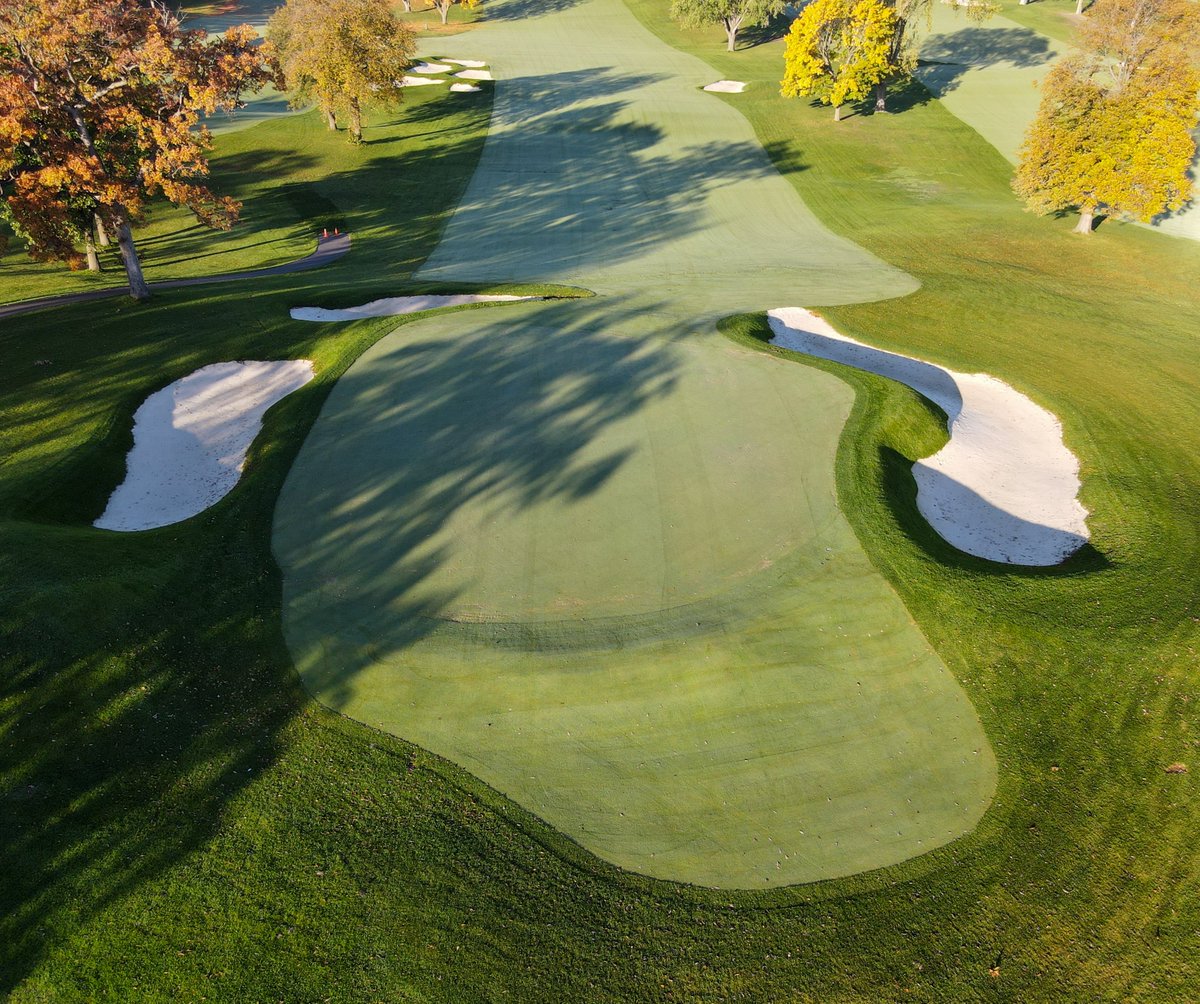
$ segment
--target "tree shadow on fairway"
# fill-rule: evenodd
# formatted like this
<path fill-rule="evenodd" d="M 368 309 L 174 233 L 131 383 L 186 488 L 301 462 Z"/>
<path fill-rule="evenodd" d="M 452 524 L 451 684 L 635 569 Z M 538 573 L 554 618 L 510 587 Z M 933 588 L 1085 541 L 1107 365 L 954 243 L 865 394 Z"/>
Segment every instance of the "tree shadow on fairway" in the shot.
<path fill-rule="evenodd" d="M 785 14 L 769 18 L 767 22 L 761 25 L 754 25 L 743 28 L 738 35 L 738 49 L 746 49 L 753 48 L 782 39 L 788 32 L 794 18 Z"/>
<path fill-rule="evenodd" d="M 460 510 L 490 526 L 550 501 L 566 507 L 599 491 L 633 454 L 630 445 L 603 445 L 603 432 L 674 389 L 675 353 L 660 329 L 641 337 L 612 337 L 627 324 L 637 323 L 643 333 L 653 306 L 605 299 L 470 310 L 405 326 L 340 381 L 294 468 L 276 514 L 274 550 L 285 573 L 285 617 L 295 659 L 311 692 L 336 709 L 346 706 L 357 671 L 403 651 L 446 621 L 465 616 L 455 584 L 470 582 L 469 553 L 486 543 L 489 531 L 462 536 Z"/>
<path fill-rule="evenodd" d="M 645 121 L 643 103 L 631 96 L 660 82 L 652 75 L 623 73 L 611 68 L 520 78 L 506 82 L 509 98 L 498 103 L 480 167 L 427 268 L 451 277 L 524 280 L 577 275 L 582 282 L 596 267 L 638 260 L 659 248 L 712 225 L 703 212 L 706 201 L 717 189 L 777 173 L 767 154 L 757 142 L 706 142 L 682 145 L 657 124 Z"/>
<path fill-rule="evenodd" d="M 0 382 L 3 421 L 0 440 L 39 454 L 42 470 L 19 450 L 0 481 L 0 633 L 0 874 L 0 998 L 96 918 L 137 897 L 206 850 L 242 811 L 235 806 L 264 773 L 287 761 L 308 705 L 280 631 L 280 580 L 269 546 L 275 499 L 336 374 L 382 330 L 381 325 L 310 325 L 287 320 L 288 303 L 352 288 L 375 251 L 392 247 L 382 240 L 348 268 L 339 262 L 324 276 L 285 276 L 262 283 L 250 298 L 234 287 L 161 295 L 144 306 L 117 303 L 58 311 L 51 326 L 40 315 L 13 319 L 4 330 L 8 366 Z M 586 452 L 608 425 L 671 387 L 670 351 L 647 356 L 636 340 L 600 339 L 582 317 L 541 355 L 562 377 L 552 385 L 537 385 L 535 357 L 515 350 L 535 337 L 529 317 L 512 325 L 512 347 L 477 342 L 466 350 L 431 336 L 402 340 L 394 347 L 397 387 L 380 389 L 352 375 L 348 386 L 365 435 L 419 430 L 452 482 L 399 483 L 420 473 L 414 460 L 359 487 L 397 494 L 413 522 L 367 527 L 364 544 L 387 543 L 400 558 L 395 569 L 373 556 L 368 572 L 393 578 L 385 598 L 399 616 L 395 643 L 407 644 L 437 623 L 451 597 L 421 587 L 443 556 L 420 545 L 462 501 L 488 492 L 517 506 L 552 497 L 567 501 L 595 492 L 625 459 L 620 450 Z M 149 392 L 205 364 L 226 358 L 322 358 L 318 379 L 271 410 L 239 487 L 214 507 L 184 523 L 137 535 L 97 531 L 86 526 L 122 474 L 132 413 Z M 514 407 L 501 428 L 489 429 L 468 411 L 495 398 Z M 109 430 L 81 448 L 68 434 L 79 421 Z M 464 312 L 467 326 L 497 324 L 504 307 Z M 15 515 L 36 516 L 51 497 L 59 524 L 16 522 Z M 146 929 L 151 938 L 171 940 L 161 917 Z M 33 364 L 43 356 L 53 359 L 52 373 Z"/>
<path fill-rule="evenodd" d="M 487 21 L 524 21 L 534 18 L 560 13 L 578 6 L 583 0 L 496 0 L 485 7 L 483 19 Z"/>
<path fill-rule="evenodd" d="M 919 62 L 919 78 L 938 94 L 943 95 L 956 89 L 969 71 L 989 67 L 1007 67 L 1015 69 L 1034 68 L 1048 64 L 1055 56 L 1047 37 L 1026 28 L 996 28 L 970 27 L 930 39 L 921 47 Z"/>

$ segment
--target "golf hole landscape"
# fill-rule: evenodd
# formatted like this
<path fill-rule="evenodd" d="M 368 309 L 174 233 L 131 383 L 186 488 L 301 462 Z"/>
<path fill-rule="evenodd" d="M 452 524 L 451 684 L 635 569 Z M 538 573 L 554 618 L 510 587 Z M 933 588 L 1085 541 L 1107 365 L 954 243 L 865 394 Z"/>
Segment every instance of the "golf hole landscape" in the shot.
<path fill-rule="evenodd" d="M 0 403 L 0 669 L 0 998 L 13 1000 L 430 1001 L 1182 1001 L 1200 998 L 1196 761 L 1200 737 L 1200 243 L 1190 202 L 1165 192 L 1162 212 L 1082 197 L 1055 210 L 1030 191 L 1028 156 L 1056 80 L 1095 44 L 1087 26 L 1117 4 L 1200 35 L 1187 0 L 1039 0 L 968 12 L 937 1 L 911 9 L 910 60 L 855 92 L 816 83 L 790 97 L 803 27 L 828 6 L 745 2 L 736 25 L 687 0 L 330 0 L 236 0 L 146 8 L 127 0 L 79 0 L 98 54 L 117 23 L 181 32 L 174 74 L 129 51 L 111 91 L 182 87 L 186 66 L 233 90 L 149 131 L 179 155 L 131 173 L 108 156 L 127 132 L 84 147 L 131 206 L 79 186 L 60 210 L 34 208 L 64 176 L 31 169 L 59 106 L 0 104 L 14 153 L 0 150 Z M 0 18 L 0 80 L 17 94 L 64 9 L 65 0 L 25 0 Z M 342 19 L 374 40 L 309 65 L 296 48 Z M 901 5 L 871 0 L 828 14 L 832 25 L 871 15 L 895 31 Z M 63 75 L 85 119 L 111 92 Z M 1172 103 L 1200 77 L 1187 59 L 1173 70 Z M 53 157 L 83 135 L 70 113 Z M 1169 40 L 1147 66 L 1177 58 Z"/>

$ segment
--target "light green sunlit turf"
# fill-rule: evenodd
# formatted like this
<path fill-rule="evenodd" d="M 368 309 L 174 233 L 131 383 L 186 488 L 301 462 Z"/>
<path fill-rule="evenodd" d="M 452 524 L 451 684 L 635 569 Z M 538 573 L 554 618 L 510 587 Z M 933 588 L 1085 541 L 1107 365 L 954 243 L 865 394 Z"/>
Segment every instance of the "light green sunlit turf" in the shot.
<path fill-rule="evenodd" d="M 1055 61 L 1071 51 L 1071 24 L 1075 19 L 1059 5 L 1005 3 L 1002 14 L 980 22 L 970 20 L 963 11 L 937 1 L 932 6 L 932 32 L 922 41 L 916 76 L 952 112 L 1015 164 L 1024 135 L 1038 110 L 1040 95 L 1039 85 Z M 1200 210 L 1194 206 L 1154 221 L 1155 228 L 1170 235 L 1200 240 Z"/>
<path fill-rule="evenodd" d="M 644 874 L 720 887 L 761 887 L 836 877 L 899 862 L 971 830 L 987 805 L 996 779 L 992 755 L 970 704 L 865 555 L 836 505 L 833 474 L 838 437 L 853 398 L 831 375 L 735 346 L 714 333 L 715 317 L 741 309 L 878 299 L 911 292 L 914 281 L 823 228 L 775 170 L 738 112 L 700 89 L 712 72 L 646 33 L 618 0 L 590 0 L 517 24 L 502 17 L 522 4 L 497 5 L 498 23 L 464 38 L 462 56 L 485 52 L 500 76 L 494 122 L 480 167 L 421 280 L 578 282 L 601 293 L 593 299 L 466 311 L 405 326 L 364 355 L 337 384 L 289 477 L 277 511 L 273 545 L 285 575 L 285 630 L 303 680 L 325 704 L 454 759 L 603 857 Z"/>

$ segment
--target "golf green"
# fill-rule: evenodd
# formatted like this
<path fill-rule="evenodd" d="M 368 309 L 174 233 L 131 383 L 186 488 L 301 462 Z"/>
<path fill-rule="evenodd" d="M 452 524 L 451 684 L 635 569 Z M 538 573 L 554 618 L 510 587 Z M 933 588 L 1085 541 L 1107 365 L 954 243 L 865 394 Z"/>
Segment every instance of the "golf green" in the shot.
<path fill-rule="evenodd" d="M 405 324 L 361 357 L 334 388 L 287 481 L 277 509 L 273 545 L 284 574 L 285 633 L 304 683 L 325 704 L 460 763 L 600 856 L 643 874 L 718 887 L 763 887 L 837 877 L 899 862 L 971 831 L 992 798 L 996 764 L 970 703 L 865 555 L 835 501 L 834 458 L 853 393 L 828 373 L 739 347 L 714 333 L 715 318 L 739 309 L 876 299 L 912 291 L 913 280 L 823 229 L 771 164 L 734 108 L 699 90 L 712 71 L 646 33 L 619 0 L 589 0 L 517 21 L 528 5 L 511 0 L 449 55 L 489 59 L 499 75 L 495 119 L 478 172 L 420 279 L 450 281 L 571 281 L 598 291 L 596 298 L 468 309 Z"/>

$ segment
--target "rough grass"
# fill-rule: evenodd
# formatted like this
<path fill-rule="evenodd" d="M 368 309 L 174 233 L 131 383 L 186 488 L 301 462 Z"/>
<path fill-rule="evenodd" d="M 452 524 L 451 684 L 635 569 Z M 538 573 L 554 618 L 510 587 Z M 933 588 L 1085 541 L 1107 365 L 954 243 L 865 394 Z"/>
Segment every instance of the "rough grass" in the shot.
<path fill-rule="evenodd" d="M 341 1000 L 1184 1001 L 1200 994 L 1196 771 L 1200 446 L 1195 245 L 1107 224 L 1086 244 L 1067 233 L 1071 224 L 1023 215 L 1007 190 L 1007 164 L 966 127 L 916 93 L 903 114 L 830 123 L 828 111 L 773 98 L 779 54 L 766 47 L 724 57 L 718 37 L 677 35 L 656 3 L 636 2 L 674 44 L 697 45 L 721 75 L 759 82 L 740 101 L 809 203 L 832 226 L 924 281 L 906 303 L 827 310 L 849 334 L 965 367 L 998 373 L 1058 412 L 1082 461 L 1097 550 L 1061 572 L 983 570 L 947 549 L 916 519 L 904 464 L 936 445 L 936 421 L 904 388 L 846 371 L 859 394 L 838 461 L 843 504 L 870 550 L 980 708 L 1001 764 L 1001 797 L 972 838 L 888 872 L 768 894 L 718 894 L 637 879 L 603 866 L 460 771 L 412 747 L 317 709 L 299 693 L 278 632 L 279 583 L 265 547 L 275 495 L 331 378 L 388 325 L 373 321 L 330 336 L 280 320 L 282 307 L 327 292 L 382 284 L 359 269 L 361 244 L 336 273 L 276 280 L 250 301 L 231 288 L 172 293 L 146 309 L 114 304 L 4 322 L 0 604 L 3 677 L 0 692 L 0 991 L 15 1001 Z M 313 355 L 324 377 L 271 412 L 241 489 L 195 522 L 115 542 L 82 529 L 118 476 L 129 415 L 144 394 L 181 373 L 228 355 Z M 353 219 L 376 222 L 400 280 L 428 250 L 478 151 L 483 122 L 454 105 L 455 120 L 434 115 L 390 148 L 410 169 L 370 171 Z M 740 337 L 762 336 L 761 320 L 746 318 Z M 411 183 L 412 202 L 394 203 L 391 190 Z M 444 152 L 436 175 L 415 167 Z"/>

